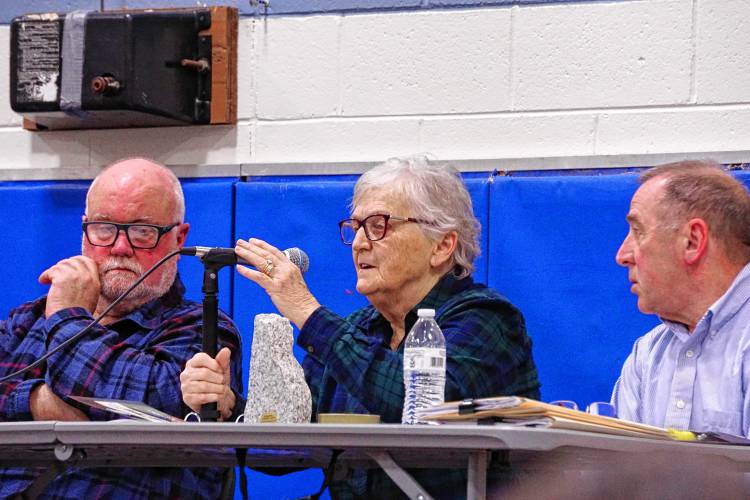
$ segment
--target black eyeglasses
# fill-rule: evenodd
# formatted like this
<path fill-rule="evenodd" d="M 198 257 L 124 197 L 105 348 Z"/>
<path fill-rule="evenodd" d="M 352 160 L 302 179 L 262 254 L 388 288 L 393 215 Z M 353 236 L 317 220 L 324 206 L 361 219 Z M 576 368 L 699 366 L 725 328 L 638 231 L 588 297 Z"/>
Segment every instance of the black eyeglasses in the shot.
<path fill-rule="evenodd" d="M 382 239 L 386 236 L 389 225 L 389 220 L 393 220 L 426 224 L 432 224 L 428 221 L 409 217 L 402 217 L 385 214 L 373 214 L 362 220 L 352 218 L 343 220 L 339 222 L 340 234 L 342 242 L 347 245 L 351 245 L 353 242 L 359 229 L 363 228 L 367 239 L 371 241 L 377 241 Z"/>
<path fill-rule="evenodd" d="M 180 224 L 176 223 L 165 226 L 138 223 L 134 224 L 122 224 L 107 222 L 82 222 L 82 228 L 90 245 L 104 247 L 113 246 L 118 237 L 121 230 L 125 232 L 127 238 L 132 248 L 139 249 L 151 249 L 157 246 L 161 237 Z"/>

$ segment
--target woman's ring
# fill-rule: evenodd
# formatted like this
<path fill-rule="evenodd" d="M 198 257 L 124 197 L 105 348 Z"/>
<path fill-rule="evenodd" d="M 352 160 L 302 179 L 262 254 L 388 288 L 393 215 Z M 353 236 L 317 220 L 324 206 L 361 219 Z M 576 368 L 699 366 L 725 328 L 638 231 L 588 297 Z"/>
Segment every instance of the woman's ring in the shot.
<path fill-rule="evenodd" d="M 270 259 L 266 259 L 266 260 L 263 264 L 260 269 L 261 272 L 269 277 L 271 277 L 274 267 L 273 263 Z"/>

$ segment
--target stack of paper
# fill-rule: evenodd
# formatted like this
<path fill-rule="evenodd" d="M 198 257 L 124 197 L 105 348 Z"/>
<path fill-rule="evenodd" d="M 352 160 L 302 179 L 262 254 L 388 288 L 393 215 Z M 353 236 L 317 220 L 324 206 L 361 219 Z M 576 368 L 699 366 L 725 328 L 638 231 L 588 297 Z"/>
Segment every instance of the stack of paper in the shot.
<path fill-rule="evenodd" d="M 491 419 L 502 422 L 526 426 L 537 426 L 639 437 L 648 437 L 660 439 L 674 439 L 674 435 L 666 429 L 619 419 L 596 415 L 521 397 L 509 396 L 450 402 L 428 408 L 418 412 L 418 418 L 428 421 L 434 421 L 443 423 Z"/>

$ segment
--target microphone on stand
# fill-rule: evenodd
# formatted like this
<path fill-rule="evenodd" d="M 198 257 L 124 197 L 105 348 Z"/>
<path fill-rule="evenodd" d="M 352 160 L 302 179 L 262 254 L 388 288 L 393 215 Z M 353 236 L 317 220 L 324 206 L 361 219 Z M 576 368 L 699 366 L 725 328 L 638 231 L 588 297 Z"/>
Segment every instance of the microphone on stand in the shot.
<path fill-rule="evenodd" d="M 204 266 L 204 272 L 202 289 L 203 295 L 203 352 L 214 358 L 217 353 L 218 307 L 218 271 L 223 267 L 238 264 L 252 265 L 236 256 L 234 249 L 230 248 L 196 246 L 194 247 L 185 247 L 180 250 L 180 255 L 195 256 L 199 257 Z M 284 255 L 299 268 L 303 274 L 309 269 L 309 259 L 306 253 L 298 248 L 290 248 L 283 251 Z M 216 403 L 208 403 L 201 406 L 200 416 L 203 421 L 216 421 L 219 415 Z"/>
<path fill-rule="evenodd" d="M 219 265 L 233 265 L 237 264 L 252 265 L 238 257 L 232 248 L 196 246 L 194 247 L 185 247 L 180 250 L 180 255 L 196 256 L 205 262 L 210 262 Z M 294 264 L 299 268 L 303 275 L 309 268 L 309 257 L 304 251 L 297 247 L 294 247 L 283 250 L 284 255 Z"/>

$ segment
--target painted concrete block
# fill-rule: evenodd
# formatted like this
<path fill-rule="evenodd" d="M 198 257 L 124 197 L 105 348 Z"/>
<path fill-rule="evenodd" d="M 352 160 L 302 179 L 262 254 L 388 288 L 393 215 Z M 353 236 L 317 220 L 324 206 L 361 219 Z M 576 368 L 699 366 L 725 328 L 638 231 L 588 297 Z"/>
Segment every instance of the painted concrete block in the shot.
<path fill-rule="evenodd" d="M 529 157 L 534 158 L 548 156 L 576 156 L 593 154 L 594 146 L 594 131 L 595 119 L 593 114 L 575 113 L 546 113 L 452 118 L 429 118 L 424 120 L 422 127 L 422 143 L 424 151 L 442 159 L 520 158 Z"/>
<path fill-rule="evenodd" d="M 523 7 L 514 9 L 513 74 L 514 109 L 559 109 L 658 105 L 688 102 L 690 91 L 692 46 L 691 41 L 691 2 L 680 0 L 651 0 L 585 4 Z"/>
<path fill-rule="evenodd" d="M 237 79 L 238 96 L 237 109 L 238 120 L 253 118 L 256 116 L 257 94 L 255 84 L 255 78 L 257 61 L 254 51 L 254 20 L 247 18 L 242 18 L 239 22 L 238 30 Z"/>
<path fill-rule="evenodd" d="M 633 154 L 729 151 L 737 151 L 750 150 L 750 105 L 743 106 L 716 107 L 676 110 L 662 110 L 606 113 L 599 117 L 597 135 L 596 154 Z"/>
<path fill-rule="evenodd" d="M 419 152 L 419 121 L 415 118 L 392 119 L 332 119 L 282 123 L 274 122 L 259 122 L 256 127 L 253 161 L 258 163 L 271 162 L 304 162 L 381 161 L 389 157 Z"/>
<path fill-rule="evenodd" d="M 100 130 L 91 130 L 91 165 L 103 165 L 123 157 L 136 156 L 146 156 L 170 165 L 229 165 L 250 161 L 250 139 L 249 124 L 241 123 L 236 126 L 206 126 L 143 128 Z"/>
<path fill-rule="evenodd" d="M 471 11 L 373 14 L 365 16 L 344 16 L 341 39 L 342 63 L 342 110 L 344 115 L 437 114 L 443 113 L 488 112 L 509 109 L 509 94 L 510 11 L 506 9 L 483 9 Z"/>
<path fill-rule="evenodd" d="M 10 106 L 10 89 L 9 85 L 10 63 L 9 55 L 10 34 L 10 30 L 8 26 L 0 26 L 0 75 L 4 75 L 0 79 L 0 127 L 9 126 L 16 126 L 20 125 L 22 121 L 21 117 L 12 110 Z"/>
<path fill-rule="evenodd" d="M 743 0 L 699 0 L 697 13 L 696 62 L 695 74 L 697 103 L 715 103 L 722 102 L 745 103 L 750 102 L 750 21 L 750 2 Z"/>
<path fill-rule="evenodd" d="M 2 151 L 2 162 L 0 162 L 0 169 L 44 169 L 60 167 L 87 167 L 89 163 L 89 135 L 83 131 L 30 132 L 16 127 L 10 128 L 0 128 L 0 151 Z"/>
<path fill-rule="evenodd" d="M 257 113 L 259 118 L 294 118 L 336 115 L 339 107 L 339 81 L 340 75 L 338 53 L 339 16 L 321 16 L 293 17 L 272 18 L 265 20 L 255 20 L 254 63 L 257 93 Z M 249 64 L 243 55 L 243 65 Z"/>

